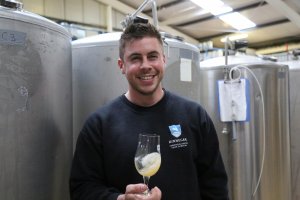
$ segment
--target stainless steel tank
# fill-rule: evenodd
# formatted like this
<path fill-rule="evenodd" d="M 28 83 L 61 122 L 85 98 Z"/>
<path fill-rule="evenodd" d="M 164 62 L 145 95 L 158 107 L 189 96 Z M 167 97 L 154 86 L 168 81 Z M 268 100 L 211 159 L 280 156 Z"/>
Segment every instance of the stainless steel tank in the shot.
<path fill-rule="evenodd" d="M 69 200 L 68 187 L 68 180 L 70 164 L 72 156 L 72 116 L 71 37 L 62 27 L 42 17 L 22 10 L 21 4 L 15 1 L 2 1 L 0 8 L 0 199 L 7 200 Z"/>
<path fill-rule="evenodd" d="M 201 87 L 201 104 L 205 107 L 212 118 L 219 136 L 222 153 L 229 177 L 230 196 L 232 200 L 291 200 L 290 140 L 289 129 L 289 74 L 287 66 L 263 61 L 258 58 L 249 56 L 229 56 L 228 61 L 228 68 L 240 66 L 241 76 L 249 81 L 249 108 L 250 117 L 248 121 L 232 122 L 221 122 L 219 112 L 219 100 L 217 86 L 217 80 L 224 80 L 225 58 L 221 57 L 200 62 L 201 76 L 199 83 Z M 263 92 L 261 93 L 257 83 L 251 72 L 256 76 Z M 236 138 L 232 139 L 234 134 L 236 134 Z"/>
<path fill-rule="evenodd" d="M 285 64 L 289 66 L 290 88 L 290 125 L 291 147 L 291 160 L 292 180 L 292 200 L 300 200 L 300 142 L 300 104 L 300 89 L 299 91 L 300 83 L 300 60 L 290 60 L 292 61 L 281 62 L 281 64 Z"/>
<path fill-rule="evenodd" d="M 116 97 L 126 92 L 128 87 L 126 79 L 120 70 L 117 64 L 117 60 L 119 56 L 119 39 L 122 33 L 108 33 L 77 40 L 72 42 L 73 68 L 73 116 L 74 144 L 82 127 L 84 122 L 88 115 L 102 105 Z M 193 100 L 199 99 L 200 95 L 200 87 L 198 83 L 199 77 L 199 52 L 197 47 L 161 33 L 166 36 L 164 47 L 167 62 L 163 86 L 168 90 L 184 96 Z"/>

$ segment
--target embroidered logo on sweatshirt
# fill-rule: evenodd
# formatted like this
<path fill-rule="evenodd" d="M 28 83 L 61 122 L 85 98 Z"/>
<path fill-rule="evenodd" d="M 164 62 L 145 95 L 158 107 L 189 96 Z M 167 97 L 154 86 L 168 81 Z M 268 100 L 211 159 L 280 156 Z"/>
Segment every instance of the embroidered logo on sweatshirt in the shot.
<path fill-rule="evenodd" d="M 173 125 L 169 126 L 169 129 L 172 135 L 177 138 L 181 135 L 181 126 L 179 125 Z"/>
<path fill-rule="evenodd" d="M 183 148 L 187 146 L 188 144 L 187 138 L 183 137 L 185 138 L 180 137 L 182 134 L 181 126 L 179 125 L 170 125 L 169 128 L 171 135 L 175 137 L 175 139 L 173 138 L 169 140 L 169 144 L 170 148 L 175 149 L 179 148 Z"/>

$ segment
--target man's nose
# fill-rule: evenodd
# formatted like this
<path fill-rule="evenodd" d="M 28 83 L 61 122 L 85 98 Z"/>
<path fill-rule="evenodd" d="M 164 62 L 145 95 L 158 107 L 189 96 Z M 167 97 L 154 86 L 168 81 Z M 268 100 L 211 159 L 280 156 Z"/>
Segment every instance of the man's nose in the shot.
<path fill-rule="evenodd" d="M 143 69 L 150 69 L 152 67 L 148 59 L 146 58 L 144 58 L 142 62 L 141 67 Z"/>

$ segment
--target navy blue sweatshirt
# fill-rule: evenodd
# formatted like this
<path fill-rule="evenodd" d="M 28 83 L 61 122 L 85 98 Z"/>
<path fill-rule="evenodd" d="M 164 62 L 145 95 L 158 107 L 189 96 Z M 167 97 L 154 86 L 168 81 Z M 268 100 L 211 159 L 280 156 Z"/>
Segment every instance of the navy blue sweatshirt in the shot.
<path fill-rule="evenodd" d="M 150 107 L 142 107 L 129 102 L 124 94 L 99 109 L 88 118 L 78 138 L 73 160 L 70 179 L 70 194 L 72 200 L 116 200 L 118 195 L 125 192 L 126 185 L 143 182 L 142 176 L 135 170 L 134 159 L 139 133 L 160 134 L 160 145 L 162 161 L 159 171 L 150 178 L 149 188 L 156 186 L 162 191 L 162 200 L 228 200 L 227 177 L 219 149 L 218 138 L 213 123 L 203 108 L 198 104 L 166 91 L 164 97 L 156 104 Z"/>

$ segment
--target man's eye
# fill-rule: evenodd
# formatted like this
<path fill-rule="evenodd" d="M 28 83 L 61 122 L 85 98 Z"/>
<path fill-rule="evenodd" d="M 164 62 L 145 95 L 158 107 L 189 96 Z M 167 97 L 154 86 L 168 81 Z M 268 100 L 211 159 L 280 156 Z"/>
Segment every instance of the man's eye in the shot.
<path fill-rule="evenodd" d="M 151 59 L 155 59 L 159 56 L 155 55 L 150 55 L 149 58 Z"/>
<path fill-rule="evenodd" d="M 139 57 L 132 57 L 131 60 L 134 61 L 139 59 Z"/>

